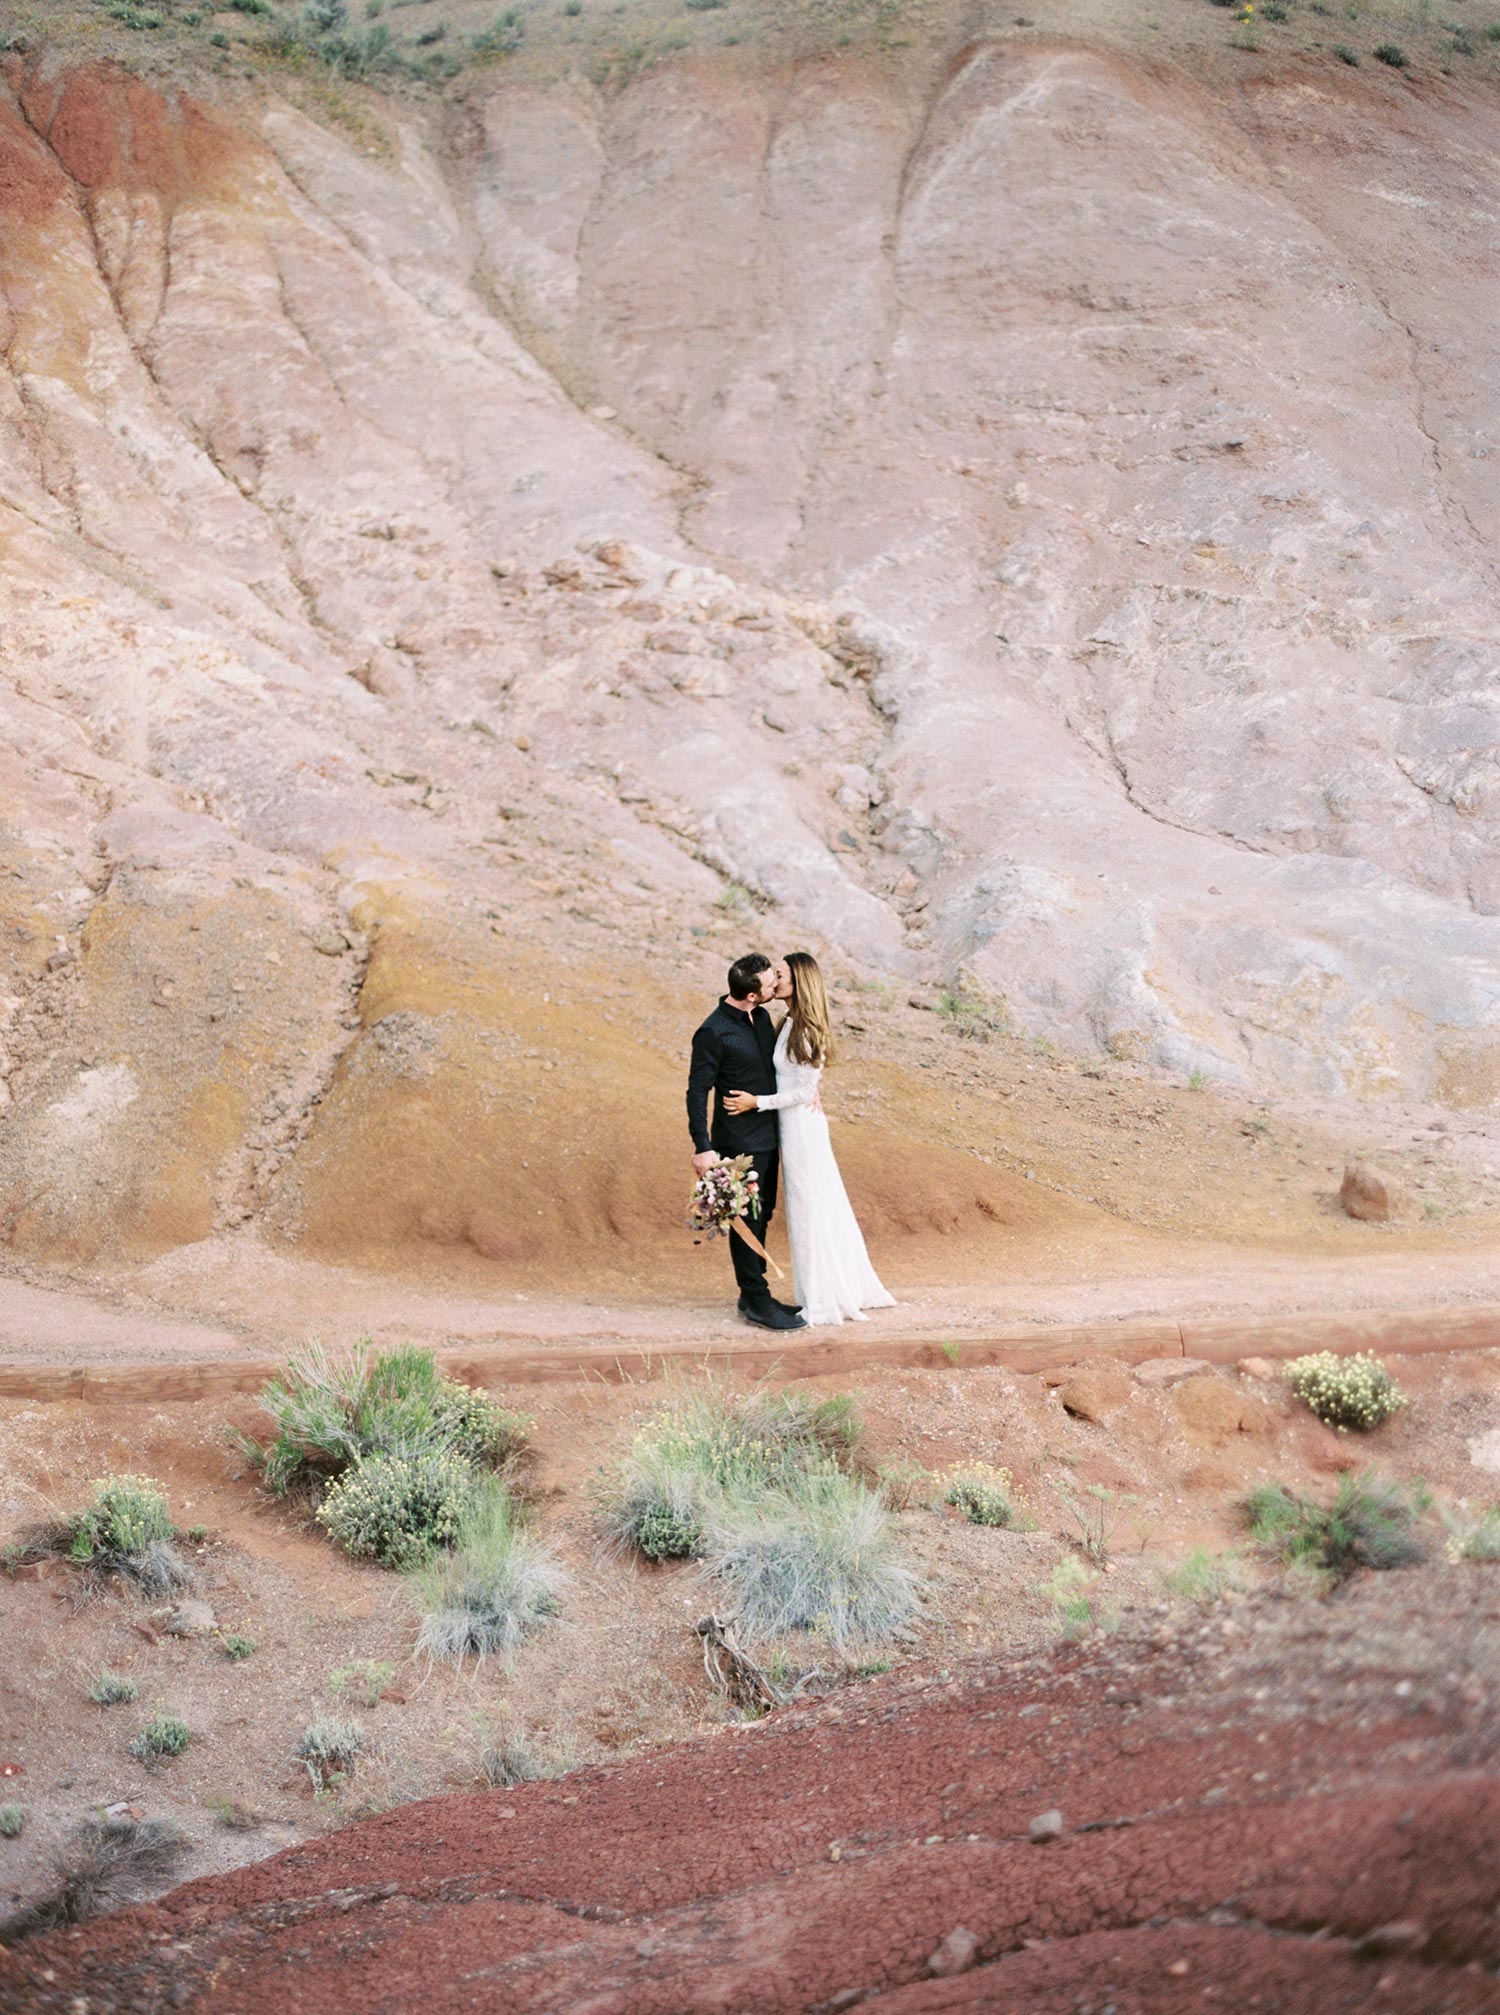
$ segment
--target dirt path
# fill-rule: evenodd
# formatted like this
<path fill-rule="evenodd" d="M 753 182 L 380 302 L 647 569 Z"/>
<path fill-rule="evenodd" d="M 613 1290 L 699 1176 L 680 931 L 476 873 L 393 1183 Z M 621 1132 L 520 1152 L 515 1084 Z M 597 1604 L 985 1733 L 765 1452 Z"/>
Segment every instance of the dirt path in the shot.
<path fill-rule="evenodd" d="M 1097 1352 L 1130 1359 L 1181 1354 L 1220 1362 L 1320 1348 L 1469 1349 L 1500 1342 L 1500 1254 L 1468 1254 L 1460 1271 L 1446 1254 L 1402 1251 L 1360 1259 L 1254 1254 L 1214 1245 L 1179 1250 L 1172 1265 L 1142 1243 L 1140 1270 L 1084 1274 L 1059 1263 L 1051 1274 L 981 1286 L 902 1288 L 901 1304 L 862 1325 L 820 1330 L 785 1344 L 739 1323 L 725 1300 L 678 1297 L 651 1302 L 504 1293 L 481 1294 L 293 1260 L 250 1246 L 194 1256 L 158 1297 L 126 1284 L 95 1290 L 0 1274 L 0 1391 L 12 1396 L 187 1397 L 254 1388 L 289 1347 L 312 1333 L 334 1342 L 361 1336 L 426 1342 L 489 1383 L 527 1383 L 586 1375 L 643 1377 L 667 1363 L 724 1360 L 815 1373 L 957 1361 L 1035 1371 Z"/>

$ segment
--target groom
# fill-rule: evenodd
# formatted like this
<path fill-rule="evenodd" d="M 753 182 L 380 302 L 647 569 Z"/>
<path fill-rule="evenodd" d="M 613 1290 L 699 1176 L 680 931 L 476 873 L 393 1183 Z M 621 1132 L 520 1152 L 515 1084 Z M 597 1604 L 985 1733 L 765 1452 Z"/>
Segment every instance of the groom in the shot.
<path fill-rule="evenodd" d="M 723 1156 L 751 1155 L 759 1181 L 760 1210 L 750 1227 L 764 1245 L 777 1197 L 779 1165 L 777 1112 L 752 1110 L 736 1115 L 724 1111 L 724 1094 L 735 1089 L 771 1096 L 776 1089 L 773 1055 L 777 1031 L 763 1004 L 773 996 L 772 961 L 754 952 L 736 961 L 728 970 L 726 995 L 693 1035 L 686 1100 L 695 1174 L 701 1174 Z M 749 1323 L 779 1331 L 806 1328 L 799 1308 L 773 1299 L 766 1282 L 766 1260 L 732 1231 L 728 1241 L 739 1290 L 738 1313 Z M 709 1092 L 716 1094 L 712 1129 L 707 1118 Z"/>

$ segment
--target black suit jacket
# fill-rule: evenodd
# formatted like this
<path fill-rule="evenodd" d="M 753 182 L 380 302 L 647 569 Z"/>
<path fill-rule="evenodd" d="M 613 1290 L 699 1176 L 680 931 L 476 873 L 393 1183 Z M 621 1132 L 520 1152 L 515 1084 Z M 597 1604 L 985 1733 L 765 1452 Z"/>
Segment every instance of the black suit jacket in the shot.
<path fill-rule="evenodd" d="M 778 1113 L 754 1110 L 735 1116 L 723 1111 L 722 1095 L 737 1089 L 760 1095 L 774 1094 L 776 1086 L 773 1058 L 777 1029 L 763 1006 L 755 1008 L 750 1016 L 722 1001 L 694 1033 L 686 1098 L 689 1127 L 695 1152 L 714 1150 L 726 1157 L 775 1151 L 778 1145 Z M 712 1129 L 708 1123 L 707 1107 L 710 1092 L 717 1093 Z"/>

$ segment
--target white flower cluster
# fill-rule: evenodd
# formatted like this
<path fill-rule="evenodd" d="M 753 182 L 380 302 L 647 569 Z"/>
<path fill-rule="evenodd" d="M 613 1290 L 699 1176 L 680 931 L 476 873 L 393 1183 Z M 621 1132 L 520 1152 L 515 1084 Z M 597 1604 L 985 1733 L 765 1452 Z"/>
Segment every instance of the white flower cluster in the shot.
<path fill-rule="evenodd" d="M 1285 1373 L 1294 1391 L 1320 1420 L 1340 1431 L 1368 1431 L 1382 1424 L 1407 1402 L 1381 1362 L 1368 1351 L 1344 1357 L 1325 1350 L 1290 1361 Z"/>
<path fill-rule="evenodd" d="M 451 1545 L 475 1488 L 475 1470 L 454 1448 L 419 1448 L 410 1454 L 376 1452 L 355 1463 L 330 1486 L 314 1515 L 349 1554 L 372 1557 L 399 1568 L 413 1565 L 436 1547 Z"/>

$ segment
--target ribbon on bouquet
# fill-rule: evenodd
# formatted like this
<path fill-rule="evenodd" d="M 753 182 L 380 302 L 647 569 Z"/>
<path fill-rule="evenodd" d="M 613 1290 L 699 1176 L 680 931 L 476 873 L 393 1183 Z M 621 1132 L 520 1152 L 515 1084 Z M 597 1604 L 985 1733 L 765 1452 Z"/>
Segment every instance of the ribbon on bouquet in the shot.
<path fill-rule="evenodd" d="M 784 1272 L 769 1254 L 764 1246 L 750 1229 L 742 1216 L 730 1220 L 730 1230 L 739 1234 L 752 1251 L 764 1259 L 778 1279 L 785 1278 Z"/>

